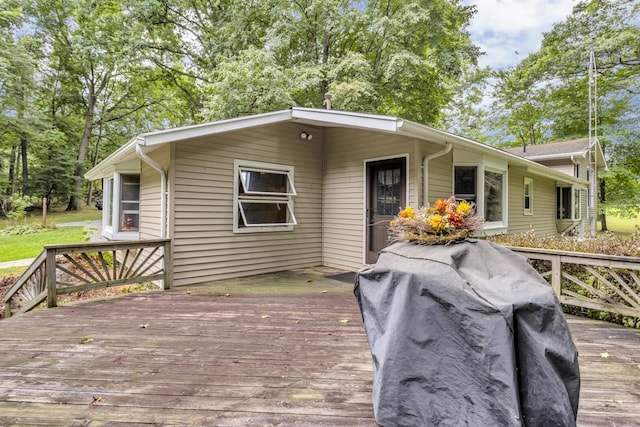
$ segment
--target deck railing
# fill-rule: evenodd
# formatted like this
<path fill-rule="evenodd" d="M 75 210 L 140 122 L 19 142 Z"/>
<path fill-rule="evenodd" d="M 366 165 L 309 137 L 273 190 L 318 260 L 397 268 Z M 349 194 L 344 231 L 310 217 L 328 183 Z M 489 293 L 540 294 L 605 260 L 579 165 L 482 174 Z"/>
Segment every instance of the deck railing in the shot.
<path fill-rule="evenodd" d="M 528 258 L 539 273 L 549 281 L 562 304 L 593 310 L 606 312 L 629 317 L 640 318 L 640 258 L 634 257 L 604 255 L 533 248 L 510 247 L 508 248 Z"/>
<path fill-rule="evenodd" d="M 55 307 L 57 303 L 57 296 L 61 294 L 138 283 L 162 281 L 161 289 L 169 289 L 173 272 L 171 250 L 171 239 L 158 239 L 154 240 L 76 244 L 47 245 L 42 252 L 22 275 L 11 289 L 4 296 L 6 317 L 25 312 L 38 306 L 46 300 L 48 307 Z"/>

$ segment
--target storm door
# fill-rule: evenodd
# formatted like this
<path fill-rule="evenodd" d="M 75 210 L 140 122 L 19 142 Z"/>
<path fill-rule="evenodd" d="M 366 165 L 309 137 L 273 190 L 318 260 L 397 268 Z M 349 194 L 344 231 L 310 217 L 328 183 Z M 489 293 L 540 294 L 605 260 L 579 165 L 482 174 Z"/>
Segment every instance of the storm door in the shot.
<path fill-rule="evenodd" d="M 366 190 L 367 198 L 366 223 L 366 264 L 374 264 L 377 260 L 379 251 L 389 245 L 388 236 L 389 223 L 406 204 L 406 158 L 367 162 L 367 186 Z"/>

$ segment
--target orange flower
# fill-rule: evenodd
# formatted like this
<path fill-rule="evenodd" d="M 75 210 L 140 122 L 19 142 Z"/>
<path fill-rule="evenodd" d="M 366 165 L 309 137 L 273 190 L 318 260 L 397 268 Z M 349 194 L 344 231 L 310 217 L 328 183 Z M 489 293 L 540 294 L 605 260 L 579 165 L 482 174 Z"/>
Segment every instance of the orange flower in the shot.
<path fill-rule="evenodd" d="M 450 212 L 447 214 L 447 218 L 452 225 L 456 228 L 460 226 L 463 222 L 464 218 L 462 214 L 458 212 Z"/>
<path fill-rule="evenodd" d="M 438 199 L 435 203 L 435 210 L 440 213 L 445 213 L 449 206 L 449 202 L 446 200 Z"/>
<path fill-rule="evenodd" d="M 396 227 L 397 225 L 397 221 L 393 220 L 391 221 L 390 222 L 390 226 L 392 227 Z"/>
<path fill-rule="evenodd" d="M 401 211 L 399 215 L 401 218 L 405 218 L 414 219 L 415 217 L 415 210 L 411 207 L 407 207 Z"/>

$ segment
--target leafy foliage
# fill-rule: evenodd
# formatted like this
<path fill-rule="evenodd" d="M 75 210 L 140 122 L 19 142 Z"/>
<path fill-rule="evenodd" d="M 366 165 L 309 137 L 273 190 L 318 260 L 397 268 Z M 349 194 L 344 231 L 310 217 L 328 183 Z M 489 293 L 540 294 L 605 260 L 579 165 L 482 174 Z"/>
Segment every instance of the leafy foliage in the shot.
<path fill-rule="evenodd" d="M 555 236 L 537 236 L 533 229 L 517 235 L 501 235 L 488 237 L 488 239 L 497 243 L 508 246 L 538 248 L 578 252 L 593 253 L 618 256 L 631 256 L 635 257 L 640 256 L 640 229 L 628 236 L 623 236 L 612 233 L 606 233 L 600 234 L 593 238 L 580 238 L 573 236 L 553 235 Z"/>
<path fill-rule="evenodd" d="M 0 230 L 0 236 L 13 236 L 22 235 L 41 233 L 44 229 L 40 226 L 34 225 L 17 225 L 15 226 L 11 226 Z"/>

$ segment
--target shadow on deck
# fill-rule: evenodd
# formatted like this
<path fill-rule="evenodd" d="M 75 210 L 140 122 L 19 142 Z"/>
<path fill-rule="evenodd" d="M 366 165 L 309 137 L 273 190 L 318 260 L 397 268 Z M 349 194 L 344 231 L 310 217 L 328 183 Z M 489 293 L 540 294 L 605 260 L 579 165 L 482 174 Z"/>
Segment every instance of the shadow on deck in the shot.
<path fill-rule="evenodd" d="M 0 322 L 0 426 L 23 425 L 119 425 L 330 426 L 375 426 L 371 401 L 372 383 L 371 356 L 351 284 L 327 278 L 327 270 L 305 270 L 245 278 L 161 292 L 141 293 L 89 302 L 82 302 L 24 314 Z M 633 426 L 640 417 L 640 332 L 601 322 L 571 317 L 568 322 L 580 354 L 582 385 L 578 426 Z"/>

